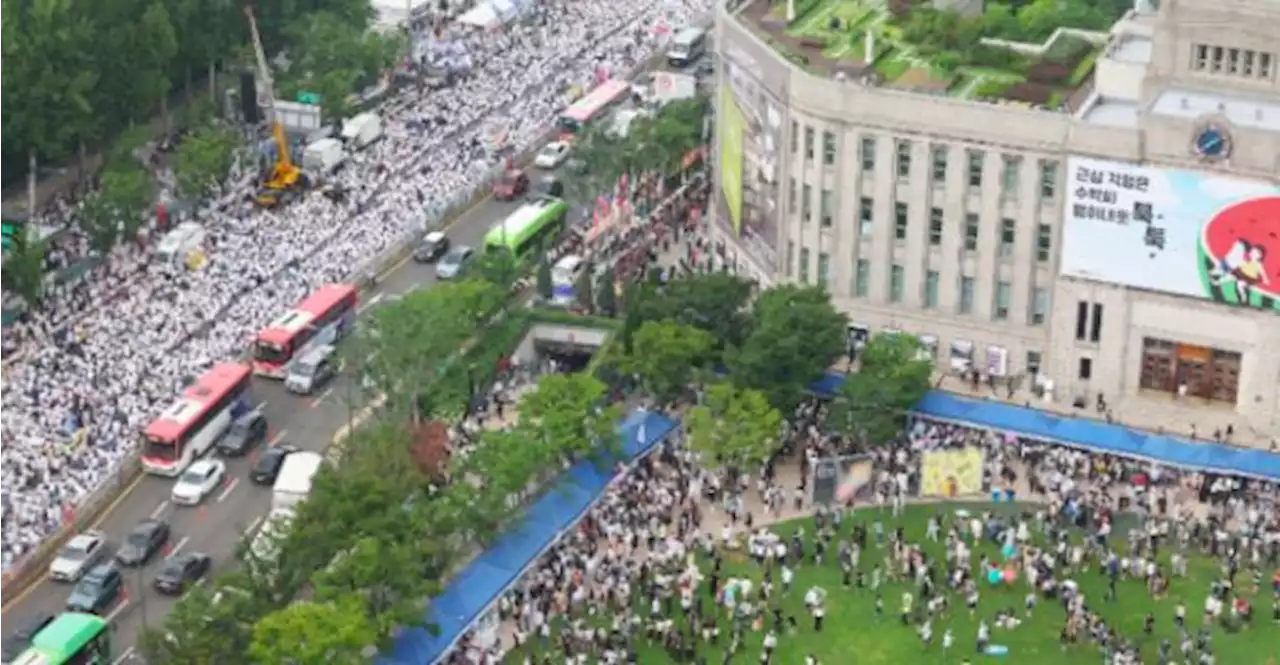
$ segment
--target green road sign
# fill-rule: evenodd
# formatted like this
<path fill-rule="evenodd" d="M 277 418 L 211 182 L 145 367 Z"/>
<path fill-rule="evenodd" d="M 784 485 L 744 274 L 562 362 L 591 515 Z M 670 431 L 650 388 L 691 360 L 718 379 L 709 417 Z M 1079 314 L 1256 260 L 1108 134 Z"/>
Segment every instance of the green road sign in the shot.
<path fill-rule="evenodd" d="M 321 98 L 317 93 L 302 91 L 304 92 L 299 92 L 296 99 L 299 103 L 315 105 L 319 105 L 321 102 Z"/>

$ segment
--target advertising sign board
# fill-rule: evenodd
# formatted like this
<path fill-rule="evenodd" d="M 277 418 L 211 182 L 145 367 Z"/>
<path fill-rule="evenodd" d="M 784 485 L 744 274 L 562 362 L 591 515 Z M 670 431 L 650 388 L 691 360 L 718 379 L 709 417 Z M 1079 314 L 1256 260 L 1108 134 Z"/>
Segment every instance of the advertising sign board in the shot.
<path fill-rule="evenodd" d="M 1202 172 L 1160 168 L 1113 161 L 1075 157 L 1070 159 L 1064 214 L 1061 271 L 1064 275 L 1214 301 L 1237 306 L 1280 311 L 1280 186 L 1264 182 L 1229 178 Z"/>

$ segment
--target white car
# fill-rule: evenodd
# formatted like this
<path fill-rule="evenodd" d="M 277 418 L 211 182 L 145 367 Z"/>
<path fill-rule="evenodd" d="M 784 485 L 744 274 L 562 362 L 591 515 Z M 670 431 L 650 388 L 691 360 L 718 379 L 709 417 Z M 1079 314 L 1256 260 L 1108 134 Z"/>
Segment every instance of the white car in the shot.
<path fill-rule="evenodd" d="M 226 465 L 221 459 L 203 459 L 195 462 L 179 477 L 171 493 L 171 502 L 178 505 L 198 505 L 210 493 L 221 485 L 226 475 Z"/>
<path fill-rule="evenodd" d="M 96 531 L 87 531 L 72 538 L 58 553 L 50 565 L 49 574 L 51 579 L 62 582 L 76 582 L 94 565 L 105 556 L 106 537 L 103 533 Z"/>
<path fill-rule="evenodd" d="M 534 162 L 537 167 L 545 169 L 553 169 L 559 166 L 567 159 L 570 149 L 569 143 L 561 141 L 557 141 L 548 144 L 539 152 L 535 158 Z"/>

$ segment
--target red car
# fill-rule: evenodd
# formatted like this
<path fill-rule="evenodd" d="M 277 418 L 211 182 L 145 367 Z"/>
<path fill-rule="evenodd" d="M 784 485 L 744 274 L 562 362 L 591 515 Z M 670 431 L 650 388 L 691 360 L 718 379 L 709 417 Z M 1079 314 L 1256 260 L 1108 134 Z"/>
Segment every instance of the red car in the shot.
<path fill-rule="evenodd" d="M 512 169 L 505 172 L 501 178 L 494 184 L 493 193 L 498 200 L 513 200 L 523 195 L 529 187 L 529 178 L 522 170 Z"/>

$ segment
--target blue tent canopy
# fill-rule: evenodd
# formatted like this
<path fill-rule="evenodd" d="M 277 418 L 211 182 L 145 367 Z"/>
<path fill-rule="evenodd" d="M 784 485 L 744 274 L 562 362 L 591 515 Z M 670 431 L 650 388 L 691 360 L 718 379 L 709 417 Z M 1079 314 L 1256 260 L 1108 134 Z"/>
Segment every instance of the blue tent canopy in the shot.
<path fill-rule="evenodd" d="M 588 509 L 600 498 L 615 475 L 616 464 L 598 464 L 583 460 L 561 475 L 560 480 L 526 511 L 522 518 L 505 532 L 498 540 L 447 584 L 441 595 L 433 599 L 424 618 L 424 624 L 433 624 L 437 629 L 435 635 L 421 627 L 406 629 L 397 637 L 389 653 L 380 654 L 377 661 L 381 665 L 430 665 L 442 657 L 498 597 L 567 529 L 572 528 Z M 677 427 L 678 422 L 659 414 L 638 410 L 629 414 L 617 427 L 623 443 L 620 462 L 630 463 L 650 452 Z"/>
<path fill-rule="evenodd" d="M 914 408 L 915 413 L 930 418 L 1004 432 L 1079 448 L 1149 460 L 1178 467 L 1274 480 L 1280 480 L 1280 455 L 1259 450 L 1237 448 L 1226 445 L 1186 440 L 1087 419 L 1070 417 L 994 401 L 969 399 L 941 391 L 930 391 Z M 812 393 L 821 397 L 833 397 L 844 383 L 844 374 L 829 372 L 809 386 Z"/>

